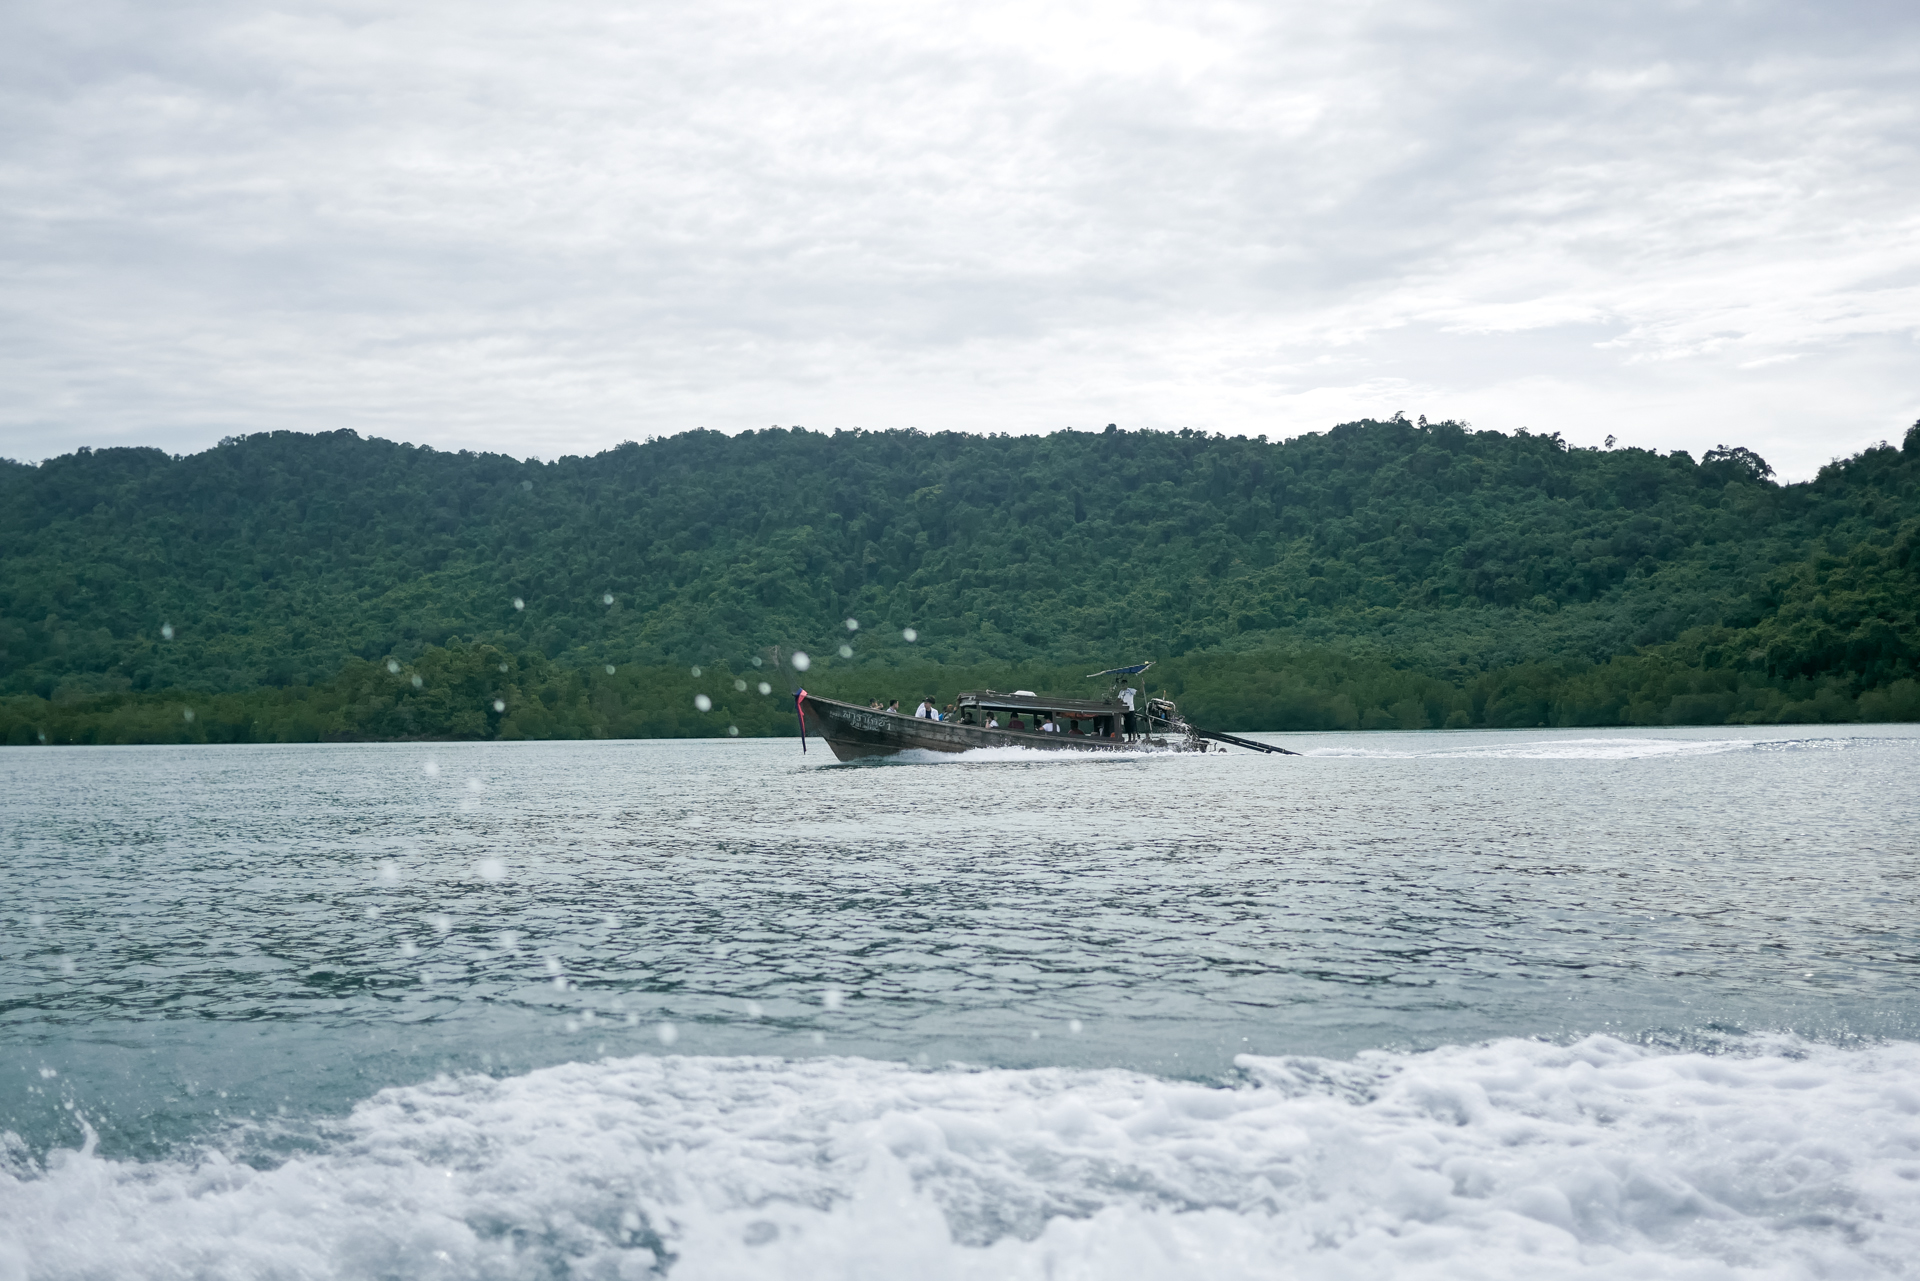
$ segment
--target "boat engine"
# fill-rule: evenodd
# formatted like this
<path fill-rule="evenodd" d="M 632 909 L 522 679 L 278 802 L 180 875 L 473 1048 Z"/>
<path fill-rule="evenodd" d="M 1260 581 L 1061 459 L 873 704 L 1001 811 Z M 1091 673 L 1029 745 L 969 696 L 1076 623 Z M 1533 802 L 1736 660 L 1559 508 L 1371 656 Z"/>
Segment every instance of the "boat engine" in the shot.
<path fill-rule="evenodd" d="M 1178 735 L 1184 739 L 1188 750 L 1205 752 L 1210 746 L 1183 717 L 1174 701 L 1166 698 L 1151 698 L 1145 703 L 1149 733 L 1158 727 L 1165 733 Z"/>

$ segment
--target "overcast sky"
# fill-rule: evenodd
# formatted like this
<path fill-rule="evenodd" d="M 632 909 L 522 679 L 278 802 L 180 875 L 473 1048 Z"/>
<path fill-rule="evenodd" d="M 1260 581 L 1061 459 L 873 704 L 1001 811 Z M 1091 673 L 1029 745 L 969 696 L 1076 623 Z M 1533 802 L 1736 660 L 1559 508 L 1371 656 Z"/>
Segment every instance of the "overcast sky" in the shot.
<path fill-rule="evenodd" d="M 1791 479 L 1906 427 L 1920 405 L 1920 5 L 1900 2 L 1095 4 L 363 2 L 0 3 L 0 454 L 34 460 L 84 445 L 149 444 L 184 453 L 249 430 L 351 428 L 372 436 L 551 457 L 679 431 L 787 425 L 1029 432 L 1121 425 L 1288 436 L 1395 411 L 1666 449 L 1748 444 Z"/>

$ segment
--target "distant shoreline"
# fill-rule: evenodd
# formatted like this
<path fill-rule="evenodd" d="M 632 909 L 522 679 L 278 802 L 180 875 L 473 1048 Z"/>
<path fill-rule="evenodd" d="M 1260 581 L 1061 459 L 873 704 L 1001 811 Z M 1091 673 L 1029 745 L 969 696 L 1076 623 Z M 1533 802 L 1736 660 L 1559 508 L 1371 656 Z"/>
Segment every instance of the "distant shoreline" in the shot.
<path fill-rule="evenodd" d="M 412 742 L 773 737 L 797 737 L 790 694 L 763 669 L 630 667 L 581 673 L 534 657 L 510 659 L 485 647 L 428 648 L 411 664 L 353 660 L 337 679 L 322 686 L 221 693 L 173 690 L 51 700 L 19 695 L 0 697 L 0 742 L 8 746 L 244 742 Z M 1920 721 L 1920 683 L 1908 677 L 1864 692 L 1839 681 L 1777 680 L 1755 672 L 1709 667 L 1667 647 L 1597 663 L 1525 664 L 1449 679 L 1398 668 L 1387 660 L 1319 651 L 1197 655 L 1156 665 L 1153 689 L 1170 691 L 1199 722 L 1231 732 L 1275 732 L 1899 723 Z M 1085 684 L 1080 671 L 1027 665 L 1016 669 L 820 667 L 803 679 L 815 691 L 836 697 L 950 701 L 963 689 L 1024 686 L 1065 692 Z M 790 688 L 802 678 L 791 671 L 779 680 Z"/>
<path fill-rule="evenodd" d="M 966 687 L 1082 688 L 1086 673 L 1146 659 L 1197 723 L 1232 731 L 1907 721 L 1920 715 L 1920 428 L 1784 487 L 1753 451 L 1576 450 L 1557 437 L 1395 417 L 1274 443 L 1194 432 L 1070 432 L 1024 437 L 888 432 L 694 432 L 553 463 L 433 451 L 341 432 L 242 436 L 185 459 L 143 449 L 85 450 L 32 467 L 0 461 L 0 743 L 764 736 L 793 733 L 789 694 L 801 679 L 842 698 L 949 699 Z M 815 656 L 804 676 L 787 664 L 797 647 Z"/>

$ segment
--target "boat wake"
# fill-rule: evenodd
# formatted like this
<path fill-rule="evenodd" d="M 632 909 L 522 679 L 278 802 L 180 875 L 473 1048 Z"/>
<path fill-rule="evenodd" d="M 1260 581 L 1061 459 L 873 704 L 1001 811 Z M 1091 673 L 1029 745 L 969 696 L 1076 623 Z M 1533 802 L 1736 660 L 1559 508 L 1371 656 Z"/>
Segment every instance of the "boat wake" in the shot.
<path fill-rule="evenodd" d="M 1692 739 L 1618 737 L 1521 741 L 1465 742 L 1435 735 L 1431 746 L 1392 745 L 1377 748 L 1353 744 L 1301 747 L 1304 756 L 1324 758 L 1414 759 L 1438 758 L 1455 759 L 1624 760 L 1670 757 L 1706 756 L 1734 752 L 1810 750 L 1844 750 L 1848 742 L 1836 738 L 1760 740 L 1741 738 Z"/>
<path fill-rule="evenodd" d="M 1370 1052 L 1352 1060 L 1243 1057 L 1238 1081 L 1211 1086 L 1113 1070 L 921 1070 L 872 1060 L 657 1057 L 570 1064 L 506 1079 L 466 1077 L 386 1090 L 360 1105 L 312 1151 L 259 1170 L 212 1151 L 175 1161 L 117 1161 L 85 1147 L 33 1163 L 15 1138 L 0 1142 L 0 1277 L 639 1277 L 1268 1278 L 1512 1277 L 1697 1278 L 1897 1277 L 1913 1274 L 1920 1245 L 1920 1044 L 1845 1049 L 1784 1039 L 1752 1042 L 1743 1054 L 1673 1053 L 1595 1036 L 1569 1046 L 1519 1039 L 1412 1054 Z"/>

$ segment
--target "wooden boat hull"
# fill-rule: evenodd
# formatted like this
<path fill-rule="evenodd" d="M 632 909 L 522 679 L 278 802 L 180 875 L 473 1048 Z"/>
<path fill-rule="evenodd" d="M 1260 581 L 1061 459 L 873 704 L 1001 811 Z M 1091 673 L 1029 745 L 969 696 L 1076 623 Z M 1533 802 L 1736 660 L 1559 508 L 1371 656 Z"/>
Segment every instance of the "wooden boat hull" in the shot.
<path fill-rule="evenodd" d="M 1028 731 L 991 730 L 954 721 L 932 721 L 903 714 L 875 710 L 806 693 L 799 702 L 807 736 L 822 738 L 840 761 L 920 750 L 957 753 L 985 747 L 1019 747 L 1046 751 L 1099 752 L 1182 751 L 1207 750 L 1204 742 L 1196 746 L 1178 739 L 1141 739 L 1131 742 Z"/>

